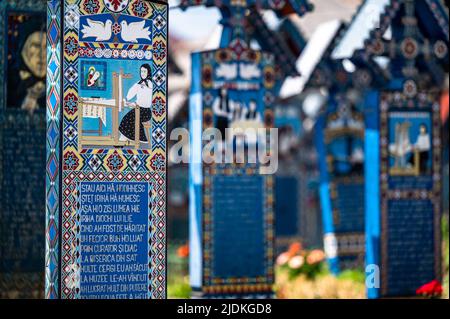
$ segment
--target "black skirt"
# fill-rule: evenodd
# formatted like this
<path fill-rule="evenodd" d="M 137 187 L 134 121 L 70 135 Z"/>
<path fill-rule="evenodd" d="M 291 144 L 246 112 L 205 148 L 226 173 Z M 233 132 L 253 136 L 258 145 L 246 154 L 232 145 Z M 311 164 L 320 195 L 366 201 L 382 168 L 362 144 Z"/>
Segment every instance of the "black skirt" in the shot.
<path fill-rule="evenodd" d="M 218 116 L 217 119 L 216 127 L 220 132 L 222 136 L 222 140 L 226 140 L 225 139 L 226 128 L 228 128 L 229 122 L 227 117 L 222 116 Z"/>
<path fill-rule="evenodd" d="M 122 120 L 119 127 L 119 131 L 126 137 L 131 140 L 135 140 L 135 110 L 132 110 L 126 114 Z M 151 108 L 144 108 L 140 107 L 140 134 L 139 138 L 141 142 L 148 142 L 146 135 L 144 130 L 143 123 L 151 120 Z"/>

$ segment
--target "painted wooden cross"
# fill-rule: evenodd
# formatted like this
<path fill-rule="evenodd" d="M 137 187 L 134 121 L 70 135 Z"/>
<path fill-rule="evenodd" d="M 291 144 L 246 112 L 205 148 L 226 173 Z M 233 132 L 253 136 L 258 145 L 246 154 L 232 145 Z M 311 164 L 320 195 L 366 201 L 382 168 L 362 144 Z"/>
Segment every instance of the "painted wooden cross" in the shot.
<path fill-rule="evenodd" d="M 166 297 L 166 235 L 166 187 L 167 59 L 167 26 L 168 6 L 165 2 L 154 0 L 48 0 L 47 29 L 47 118 L 46 213 L 45 294 L 46 298 L 77 299 L 160 299 Z"/>
<path fill-rule="evenodd" d="M 179 7 L 184 10 L 190 7 L 196 6 L 215 7 L 219 8 L 222 14 L 221 24 L 225 27 L 222 34 L 221 47 L 237 45 L 241 45 L 243 48 L 247 48 L 249 40 L 245 30 L 245 26 L 248 14 L 250 9 L 267 10 L 274 10 L 278 15 L 283 16 L 292 13 L 296 13 L 301 16 L 313 9 L 313 7 L 308 0 L 181 0 Z"/>
<path fill-rule="evenodd" d="M 350 59 L 360 66 L 362 62 L 368 64 L 374 60 L 388 62 L 380 64 L 387 75 L 388 81 L 379 87 L 374 87 L 366 94 L 364 103 L 365 111 L 364 157 L 365 177 L 365 242 L 367 294 L 368 298 L 399 297 L 415 296 L 421 285 L 442 278 L 441 230 L 440 226 L 442 198 L 441 187 L 442 176 L 440 100 L 441 89 L 445 80 L 445 70 L 448 70 L 449 18 L 442 0 L 393 0 L 379 1 L 365 0 L 333 54 L 335 59 Z M 371 10 L 378 23 L 368 26 L 367 21 Z M 357 32 L 365 27 L 367 32 Z"/>
<path fill-rule="evenodd" d="M 448 47 L 449 33 L 445 26 L 448 25 L 448 16 L 444 13 L 440 11 L 441 7 L 436 4 L 434 0 L 423 1 L 419 3 L 412 0 L 405 0 L 401 1 L 394 1 L 390 4 L 389 9 L 384 15 L 379 29 L 373 32 L 373 37 L 368 40 L 364 54 L 371 56 L 377 56 L 386 57 L 396 61 L 395 66 L 401 65 L 401 76 L 409 79 L 420 80 L 420 72 L 416 63 L 419 59 L 428 69 L 432 70 L 431 74 L 437 82 L 441 82 L 446 77 L 445 72 L 438 67 L 441 61 L 448 58 Z M 446 41 L 432 36 L 428 37 L 421 33 L 421 28 L 418 20 L 424 16 L 424 12 L 423 7 L 429 5 L 436 19 L 437 23 L 424 17 L 421 22 L 426 30 L 441 30 Z M 392 24 L 390 16 L 394 16 L 403 7 L 404 10 L 401 16 L 401 23 Z M 385 34 L 391 26 L 391 37 L 386 39 Z M 404 87 L 408 91 L 416 91 L 416 87 Z M 395 69 L 390 71 L 395 73 Z M 412 82 L 407 82 L 411 85 Z"/>

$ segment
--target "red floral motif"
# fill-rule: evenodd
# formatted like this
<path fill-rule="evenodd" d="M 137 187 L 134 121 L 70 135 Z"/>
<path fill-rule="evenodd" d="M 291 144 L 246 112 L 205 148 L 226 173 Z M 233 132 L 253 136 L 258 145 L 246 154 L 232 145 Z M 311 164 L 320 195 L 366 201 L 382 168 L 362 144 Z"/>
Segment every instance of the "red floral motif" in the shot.
<path fill-rule="evenodd" d="M 160 154 L 155 154 L 153 158 L 151 160 L 151 167 L 156 171 L 161 171 L 165 169 L 166 161 L 164 156 Z"/>
<path fill-rule="evenodd" d="M 147 5 L 144 0 L 139 0 L 135 2 L 134 2 L 131 9 L 134 14 L 139 17 L 144 17 L 149 13 Z"/>
<path fill-rule="evenodd" d="M 153 46 L 153 54 L 155 58 L 155 59 L 160 61 L 164 59 L 166 55 L 166 46 L 164 42 L 162 41 L 156 41 Z"/>
<path fill-rule="evenodd" d="M 245 53 L 246 51 L 246 47 L 245 43 L 244 43 L 238 39 L 236 40 L 230 44 L 231 49 L 235 54 L 238 59 L 242 56 L 241 55 Z"/>
<path fill-rule="evenodd" d="M 213 76 L 212 69 L 210 65 L 205 65 L 203 66 L 202 75 L 204 86 L 207 86 L 212 84 Z"/>
<path fill-rule="evenodd" d="M 117 152 L 116 150 L 107 160 L 107 166 L 113 171 L 119 170 L 123 167 L 124 163 L 123 160 Z"/>
<path fill-rule="evenodd" d="M 79 164 L 79 160 L 76 155 L 76 154 L 70 151 L 69 151 L 65 153 L 64 158 L 63 169 L 68 170 L 73 170 L 77 168 Z"/>
<path fill-rule="evenodd" d="M 76 95 L 72 93 L 68 93 L 64 98 L 64 109 L 66 113 L 70 115 L 74 115 L 76 113 L 78 105 L 78 99 Z"/>
<path fill-rule="evenodd" d="M 273 69 L 269 68 L 265 68 L 264 71 L 264 81 L 266 85 L 266 86 L 271 87 L 274 85 L 275 81 L 275 74 Z"/>
<path fill-rule="evenodd" d="M 107 8 L 112 11 L 115 12 L 119 12 L 123 10 L 127 7 L 128 3 L 129 0 L 104 0 L 104 2 Z"/>
<path fill-rule="evenodd" d="M 156 116 L 160 116 L 164 115 L 166 107 L 166 103 L 164 99 L 160 97 L 155 97 L 152 102 L 152 106 L 153 112 Z"/>
<path fill-rule="evenodd" d="M 224 49 L 219 51 L 218 51 L 216 55 L 216 58 L 219 63 L 222 62 L 228 62 L 231 58 L 231 54 L 230 50 Z"/>
<path fill-rule="evenodd" d="M 90 14 L 97 14 L 100 9 L 100 5 L 99 0 L 85 0 L 83 4 L 83 7 L 84 11 Z"/>
<path fill-rule="evenodd" d="M 65 39 L 64 47 L 64 51 L 65 51 L 67 55 L 72 56 L 76 55 L 76 54 L 78 51 L 78 42 L 76 38 L 71 36 L 70 36 Z"/>
<path fill-rule="evenodd" d="M 118 34 L 121 32 L 121 28 L 120 24 L 116 22 L 116 24 L 115 22 L 112 26 L 112 32 L 117 35 Z"/>
<path fill-rule="evenodd" d="M 258 56 L 256 52 L 252 50 L 248 50 L 247 53 L 247 57 L 250 62 L 255 62 Z"/>
<path fill-rule="evenodd" d="M 432 281 L 422 286 L 418 289 L 416 290 L 416 294 L 421 296 L 432 297 L 439 297 L 443 294 L 443 290 L 442 286 L 439 281 L 435 280 Z"/>

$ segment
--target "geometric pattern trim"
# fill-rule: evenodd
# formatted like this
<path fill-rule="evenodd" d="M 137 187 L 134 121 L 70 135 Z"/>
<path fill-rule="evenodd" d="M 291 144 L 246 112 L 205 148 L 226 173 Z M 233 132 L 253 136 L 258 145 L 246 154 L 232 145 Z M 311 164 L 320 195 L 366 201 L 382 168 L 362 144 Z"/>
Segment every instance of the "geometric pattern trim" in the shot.
<path fill-rule="evenodd" d="M 45 240 L 46 244 L 45 263 L 45 297 L 49 299 L 59 298 L 59 238 L 60 226 L 59 222 L 60 200 L 60 185 L 59 178 L 61 171 L 60 165 L 61 139 L 60 133 L 61 103 L 59 92 L 61 92 L 60 82 L 61 76 L 60 54 L 61 48 L 60 40 L 61 34 L 60 25 L 61 9 L 59 0 L 49 0 L 47 8 L 47 98 L 47 142 L 46 185 L 46 227 Z"/>

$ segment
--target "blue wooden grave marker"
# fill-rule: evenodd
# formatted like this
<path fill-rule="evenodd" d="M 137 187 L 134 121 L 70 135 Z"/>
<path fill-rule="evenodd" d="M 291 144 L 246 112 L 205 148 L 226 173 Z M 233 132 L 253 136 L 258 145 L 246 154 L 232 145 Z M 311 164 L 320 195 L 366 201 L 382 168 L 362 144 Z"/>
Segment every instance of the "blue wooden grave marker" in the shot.
<path fill-rule="evenodd" d="M 366 272 L 369 298 L 408 296 L 414 296 L 417 289 L 428 282 L 441 279 L 441 237 L 440 232 L 442 171 L 441 160 L 441 134 L 438 99 L 445 76 L 444 70 L 448 68 L 448 16 L 441 1 L 427 0 L 413 1 L 409 0 L 369 1 L 363 3 L 342 40 L 333 53 L 335 59 L 350 59 L 358 65 L 372 65 L 376 60 L 386 77 L 386 83 L 365 95 L 365 162 Z"/>
<path fill-rule="evenodd" d="M 315 128 L 317 136 L 317 144 L 321 177 L 320 192 L 324 229 L 324 246 L 331 272 L 337 274 L 340 270 L 362 268 L 364 263 L 364 176 L 363 157 L 364 123 L 362 113 L 357 107 L 362 107 L 350 104 L 345 98 L 341 98 L 334 106 L 331 101 L 325 114 L 320 117 Z"/>
<path fill-rule="evenodd" d="M 47 36 L 48 67 L 47 76 L 47 156 L 46 277 L 46 298 L 144 298 L 165 298 L 166 294 L 166 109 L 167 46 L 167 3 L 156 1 L 132 0 L 49 0 L 48 5 Z"/>
<path fill-rule="evenodd" d="M 342 269 L 362 267 L 364 262 L 364 210 L 363 149 L 364 124 L 362 113 L 361 93 L 371 82 L 376 72 L 370 68 L 361 68 L 353 72 L 348 72 L 342 64 L 332 60 L 331 53 L 339 39 L 339 35 L 346 29 L 341 21 L 332 21 L 320 25 L 311 38 L 298 61 L 300 77 L 296 79 L 288 79 L 281 91 L 285 92 L 287 86 L 297 85 L 304 110 L 308 111 L 312 104 L 316 104 L 316 108 L 321 108 L 314 129 L 320 175 L 320 185 L 319 190 L 324 234 L 323 243 L 331 271 L 336 274 Z"/>
<path fill-rule="evenodd" d="M 45 195 L 45 78 L 46 64 L 45 55 L 46 51 L 45 42 L 45 1 L 9 0 L 0 2 L 0 181 L 0 298 L 38 298 L 43 296 L 45 240 L 42 236 L 44 232 L 45 204 L 43 199 Z"/>
<path fill-rule="evenodd" d="M 297 13 L 303 13 L 311 9 L 305 1 L 271 1 L 211 1 L 182 1 L 180 7 L 185 8 L 196 5 L 215 6 L 220 8 L 223 15 L 224 30 L 220 49 L 192 54 L 192 77 L 190 105 L 191 159 L 190 164 L 190 279 L 194 297 L 269 297 L 273 295 L 272 287 L 274 280 L 274 247 L 273 176 L 260 174 L 260 164 L 252 164 L 218 163 L 206 164 L 201 161 L 202 147 L 207 144 L 202 139 L 202 130 L 215 127 L 223 130 L 232 125 L 233 119 L 224 124 L 213 105 L 220 101 L 230 103 L 242 103 L 245 110 L 250 110 L 250 104 L 256 104 L 255 119 L 260 128 L 272 128 L 274 120 L 273 108 L 276 79 L 273 54 L 251 50 L 248 44 L 248 36 L 245 31 L 246 11 L 261 8 L 273 9 L 294 8 Z"/>

